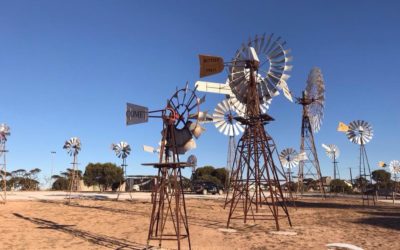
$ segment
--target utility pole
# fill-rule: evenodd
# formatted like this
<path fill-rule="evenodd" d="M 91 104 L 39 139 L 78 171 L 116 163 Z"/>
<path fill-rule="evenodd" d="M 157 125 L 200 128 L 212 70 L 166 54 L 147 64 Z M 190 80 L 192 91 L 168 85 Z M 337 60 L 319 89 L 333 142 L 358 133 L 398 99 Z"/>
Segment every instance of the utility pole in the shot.
<path fill-rule="evenodd" d="M 351 184 L 353 184 L 352 171 L 350 166 L 349 168 L 350 172 Z"/>

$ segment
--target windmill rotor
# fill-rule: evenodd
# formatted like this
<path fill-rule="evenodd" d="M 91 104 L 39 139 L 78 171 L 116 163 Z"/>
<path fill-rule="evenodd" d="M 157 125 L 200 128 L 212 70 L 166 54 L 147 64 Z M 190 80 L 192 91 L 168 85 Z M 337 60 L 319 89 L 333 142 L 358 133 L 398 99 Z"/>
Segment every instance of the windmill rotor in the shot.
<path fill-rule="evenodd" d="M 338 147 L 336 145 L 332 144 L 327 144 L 329 145 L 322 144 L 323 149 L 324 148 L 327 155 L 330 159 L 338 159 L 340 155 L 340 151 Z"/>
<path fill-rule="evenodd" d="M 283 167 L 291 169 L 295 167 L 299 164 L 300 158 L 299 160 L 299 155 L 294 148 L 287 148 L 283 150 L 282 150 L 280 154 L 279 155 L 280 160 L 283 166 Z"/>
<path fill-rule="evenodd" d="M 115 153 L 118 158 L 126 159 L 128 155 L 129 155 L 131 151 L 131 147 L 130 146 L 127 142 L 123 141 L 122 141 L 117 144 L 112 144 L 111 147 L 112 149 Z"/>
<path fill-rule="evenodd" d="M 389 164 L 389 171 L 393 174 L 395 175 L 400 174 L 400 161 L 398 160 L 392 160 Z"/>
<path fill-rule="evenodd" d="M 10 135 L 10 127 L 6 124 L 2 123 L 1 125 L 0 123 L 0 141 L 7 141 L 7 137 Z"/>
<path fill-rule="evenodd" d="M 325 98 L 325 88 L 323 76 L 320 69 L 315 67 L 309 72 L 306 88 L 304 94 L 304 99 L 306 105 L 305 107 L 310 120 L 311 126 L 314 132 L 318 132 L 322 124 L 324 106 Z"/>
<path fill-rule="evenodd" d="M 238 136 L 241 132 L 245 131 L 244 130 L 243 126 L 238 123 L 234 118 L 235 117 L 239 115 L 237 112 L 230 99 L 224 99 L 224 100 L 217 104 L 213 114 L 213 119 L 215 126 L 218 130 L 221 134 L 222 133 L 227 136 Z"/>
<path fill-rule="evenodd" d="M 363 145 L 367 143 L 371 140 L 373 136 L 373 132 L 372 127 L 368 122 L 361 120 L 356 120 L 349 123 L 348 130 L 346 133 L 348 139 L 352 142 L 356 144 L 361 144 Z"/>
<path fill-rule="evenodd" d="M 275 39 L 272 34 L 267 36 L 265 34 L 259 37 L 257 35 L 253 40 L 249 40 L 248 44 L 243 44 L 236 52 L 232 64 L 229 68 L 229 84 L 233 93 L 240 102 L 244 103 L 248 103 L 248 92 L 250 81 L 250 71 L 248 65 L 250 62 L 257 68 L 255 77 L 257 86 L 259 101 L 260 104 L 268 103 L 271 99 L 279 93 L 279 90 L 282 90 L 286 98 L 292 101 L 292 97 L 289 90 L 286 82 L 289 77 L 288 73 L 292 68 L 292 66 L 288 64 L 292 59 L 289 55 L 290 50 L 285 49 L 286 42 L 279 37 Z"/>
<path fill-rule="evenodd" d="M 65 149 L 70 156 L 74 155 L 75 156 L 78 154 L 81 149 L 81 143 L 79 138 L 77 137 L 71 137 L 70 139 L 66 141 L 63 147 L 63 149 Z"/>
<path fill-rule="evenodd" d="M 205 100 L 205 95 L 201 98 L 197 97 L 195 91 L 188 88 L 187 84 L 186 87 L 176 91 L 174 95 L 168 100 L 167 111 L 168 122 L 172 122 L 174 126 L 175 142 L 173 145 L 172 141 L 167 141 L 167 146 L 173 146 L 175 146 L 178 154 L 183 154 L 192 149 L 196 148 L 196 144 L 193 138 L 194 136 L 197 140 L 206 129 L 200 125 L 200 123 L 208 120 L 207 115 L 200 111 L 200 106 Z M 165 133 L 163 129 L 162 134 Z"/>

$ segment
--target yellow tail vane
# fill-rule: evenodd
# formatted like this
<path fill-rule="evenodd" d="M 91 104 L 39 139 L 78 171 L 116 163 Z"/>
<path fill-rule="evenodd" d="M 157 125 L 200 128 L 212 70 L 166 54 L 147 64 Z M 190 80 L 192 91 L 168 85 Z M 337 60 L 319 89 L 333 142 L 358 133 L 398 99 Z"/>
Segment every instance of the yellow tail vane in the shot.
<path fill-rule="evenodd" d="M 347 132 L 349 129 L 349 127 L 345 124 L 343 122 L 339 122 L 339 124 L 337 130 L 337 131 L 342 132 Z"/>
<path fill-rule="evenodd" d="M 386 167 L 387 166 L 385 162 L 381 161 L 379 161 L 378 164 L 380 167 Z"/>

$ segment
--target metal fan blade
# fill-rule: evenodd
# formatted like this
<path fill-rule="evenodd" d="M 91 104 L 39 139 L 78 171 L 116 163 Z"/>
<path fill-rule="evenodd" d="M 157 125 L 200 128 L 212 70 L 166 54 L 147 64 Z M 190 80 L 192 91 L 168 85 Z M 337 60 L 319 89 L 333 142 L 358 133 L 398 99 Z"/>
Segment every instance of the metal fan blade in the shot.
<path fill-rule="evenodd" d="M 225 122 L 224 122 L 221 127 L 218 128 L 219 132 L 224 133 L 225 128 L 229 125 Z"/>

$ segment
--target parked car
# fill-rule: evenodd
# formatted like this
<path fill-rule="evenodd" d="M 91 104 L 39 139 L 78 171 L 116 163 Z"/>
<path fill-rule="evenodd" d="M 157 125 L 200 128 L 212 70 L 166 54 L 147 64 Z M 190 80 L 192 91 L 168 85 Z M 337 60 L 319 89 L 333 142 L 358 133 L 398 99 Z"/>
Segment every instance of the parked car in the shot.
<path fill-rule="evenodd" d="M 212 182 L 202 181 L 201 182 L 197 182 L 193 184 L 193 191 L 198 194 L 203 194 L 205 195 L 209 193 L 214 194 L 223 194 L 224 190 L 222 185 L 218 185 Z"/>

